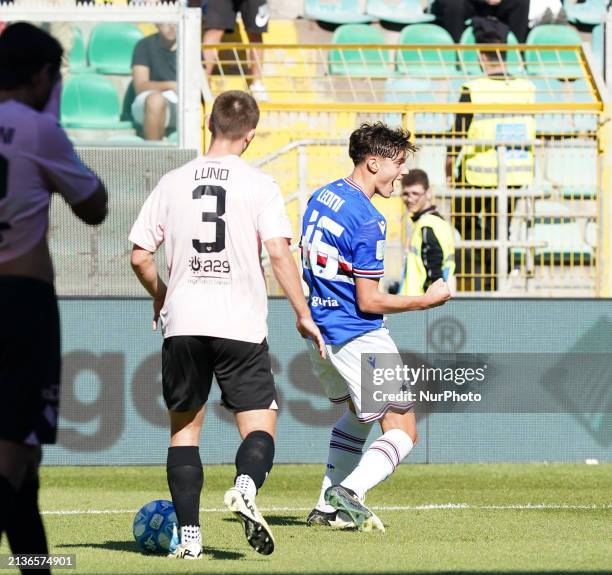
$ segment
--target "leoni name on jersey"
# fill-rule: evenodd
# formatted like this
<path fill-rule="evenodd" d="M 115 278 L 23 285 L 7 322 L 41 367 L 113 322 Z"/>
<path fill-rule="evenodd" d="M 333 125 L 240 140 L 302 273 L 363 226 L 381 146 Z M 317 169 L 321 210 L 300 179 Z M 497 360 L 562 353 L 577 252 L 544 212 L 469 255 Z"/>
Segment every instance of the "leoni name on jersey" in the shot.
<path fill-rule="evenodd" d="M 338 212 L 344 203 L 345 205 L 345 200 L 341 198 L 337 195 L 329 190 L 325 190 L 317 197 L 317 201 L 325 205 L 335 212 Z"/>

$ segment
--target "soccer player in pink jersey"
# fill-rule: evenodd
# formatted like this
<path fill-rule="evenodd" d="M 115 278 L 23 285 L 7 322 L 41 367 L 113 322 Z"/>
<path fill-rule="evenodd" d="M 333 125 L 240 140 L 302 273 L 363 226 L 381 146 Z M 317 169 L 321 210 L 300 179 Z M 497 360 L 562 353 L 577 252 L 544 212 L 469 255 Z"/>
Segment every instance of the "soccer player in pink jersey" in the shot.
<path fill-rule="evenodd" d="M 80 162 L 57 117 L 45 111 L 51 107 L 51 95 L 59 93 L 59 73 L 62 50 L 58 42 L 45 32 L 27 23 L 17 23 L 7 27 L 0 37 L 0 304 L 5 329 L 0 332 L 0 508 L 0 536 L 5 530 L 13 554 L 47 554 L 47 543 L 37 504 L 38 486 L 38 468 L 41 457 L 41 444 L 55 443 L 60 380 L 60 341 L 58 309 L 54 287 L 54 272 L 46 237 L 51 193 L 58 192 L 67 201 L 78 218 L 91 225 L 101 224 L 106 215 L 107 196 L 103 183 Z"/>
<path fill-rule="evenodd" d="M 320 353 L 325 356 L 323 340 L 306 304 L 297 267 L 288 247 L 292 234 L 280 189 L 273 179 L 239 158 L 253 139 L 260 114 L 256 101 L 245 92 L 231 91 L 217 96 L 208 122 L 213 138 L 208 153 L 165 175 L 147 199 L 131 232 L 133 269 L 153 300 L 153 328 L 160 319 L 164 340 L 162 354 L 163 395 L 170 415 L 171 437 L 167 460 L 167 477 L 180 528 L 181 542 L 173 557 L 195 559 L 203 555 L 199 519 L 199 503 L 203 482 L 203 470 L 198 448 L 205 409 L 214 374 L 222 392 L 222 402 L 234 415 L 242 441 L 236 455 L 235 485 L 225 493 L 225 504 L 242 522 L 248 543 L 259 553 L 267 555 L 274 551 L 274 538 L 254 499 L 273 465 L 277 398 L 267 345 L 267 296 L 260 256 L 263 242 L 269 255 L 274 272 L 297 316 L 297 329 L 304 337 L 311 337 Z M 159 276 L 153 255 L 165 241 L 169 280 L 167 288 Z"/>

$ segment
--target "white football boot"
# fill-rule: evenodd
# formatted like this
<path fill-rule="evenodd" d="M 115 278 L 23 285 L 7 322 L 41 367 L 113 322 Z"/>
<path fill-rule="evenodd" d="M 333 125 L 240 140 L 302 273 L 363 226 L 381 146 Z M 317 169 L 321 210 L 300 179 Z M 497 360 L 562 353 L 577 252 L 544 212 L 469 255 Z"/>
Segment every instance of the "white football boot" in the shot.
<path fill-rule="evenodd" d="M 269 526 L 257 508 L 254 500 L 249 499 L 246 495 L 233 486 L 225 493 L 224 502 L 227 508 L 236 515 L 243 526 L 245 535 L 248 542 L 258 553 L 265 555 L 270 555 L 274 550 L 275 542 Z"/>

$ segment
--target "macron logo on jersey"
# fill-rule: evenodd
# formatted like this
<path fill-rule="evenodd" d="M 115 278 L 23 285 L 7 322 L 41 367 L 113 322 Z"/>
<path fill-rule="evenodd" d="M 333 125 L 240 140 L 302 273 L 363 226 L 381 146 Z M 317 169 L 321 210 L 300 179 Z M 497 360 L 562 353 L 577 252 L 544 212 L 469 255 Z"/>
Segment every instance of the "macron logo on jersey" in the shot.
<path fill-rule="evenodd" d="M 378 225 L 380 229 L 382 234 L 385 234 L 386 224 L 386 222 L 384 221 L 380 221 L 379 220 Z"/>

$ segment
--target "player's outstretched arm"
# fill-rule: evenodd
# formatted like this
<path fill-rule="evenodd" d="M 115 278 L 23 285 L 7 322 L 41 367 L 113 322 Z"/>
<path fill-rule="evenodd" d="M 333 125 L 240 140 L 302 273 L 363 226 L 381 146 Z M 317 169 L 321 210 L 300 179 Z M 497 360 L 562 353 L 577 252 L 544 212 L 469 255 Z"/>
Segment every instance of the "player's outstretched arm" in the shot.
<path fill-rule="evenodd" d="M 318 328 L 312 319 L 311 314 L 303 294 L 301 281 L 297 267 L 289 248 L 289 241 L 285 238 L 273 238 L 263 242 L 269 255 L 274 275 L 284 291 L 295 313 L 297 320 L 296 326 L 302 337 L 311 337 L 317 347 L 321 357 L 325 358 L 325 343 Z"/>
<path fill-rule="evenodd" d="M 131 265 L 134 272 L 143 286 L 153 298 L 154 315 L 152 324 L 153 330 L 157 330 L 157 323 L 160 312 L 164 304 L 167 289 L 165 284 L 158 273 L 153 253 L 137 245 L 134 245 L 131 256 Z"/>
<path fill-rule="evenodd" d="M 440 279 L 431 284 L 426 293 L 420 296 L 407 296 L 393 295 L 380 292 L 378 286 L 378 280 L 362 278 L 356 278 L 356 289 L 357 303 L 360 310 L 365 313 L 381 314 L 396 313 L 411 311 L 423 310 L 442 305 L 451 298 L 449 287 L 444 280 Z"/>

